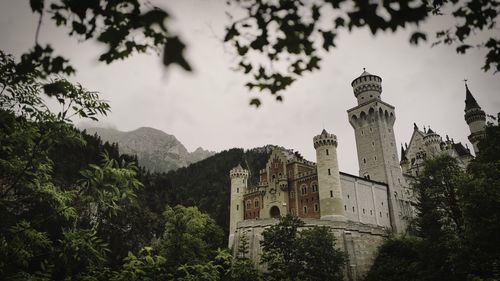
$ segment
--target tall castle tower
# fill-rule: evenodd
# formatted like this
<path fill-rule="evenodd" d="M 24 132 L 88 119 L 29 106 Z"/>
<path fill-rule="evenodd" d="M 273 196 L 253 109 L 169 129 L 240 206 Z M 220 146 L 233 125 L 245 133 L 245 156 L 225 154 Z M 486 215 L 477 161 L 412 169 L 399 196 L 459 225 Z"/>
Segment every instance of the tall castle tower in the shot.
<path fill-rule="evenodd" d="M 465 84 L 466 90 L 465 109 L 465 113 L 464 117 L 469 127 L 471 133 L 468 137 L 469 141 L 472 143 L 475 154 L 477 155 L 478 151 L 478 144 L 480 139 L 484 137 L 484 132 L 486 117 L 485 113 L 478 104 L 468 88 L 467 84 Z"/>
<path fill-rule="evenodd" d="M 340 176 L 339 172 L 336 148 L 337 148 L 337 139 L 334 134 L 330 134 L 324 129 L 321 134 L 314 137 L 313 139 L 314 147 L 316 151 L 317 165 L 317 174 L 319 187 L 320 215 L 320 219 L 337 220 L 345 221 L 346 217 L 344 211 L 342 196 L 342 191 L 340 183 Z"/>
<path fill-rule="evenodd" d="M 388 185 L 390 217 L 394 231 L 399 232 L 404 231 L 404 223 L 399 201 L 403 199 L 402 188 L 402 182 L 404 181 L 398 159 L 394 132 L 393 127 L 395 120 L 394 106 L 382 101 L 380 97 L 382 90 L 381 84 L 382 80 L 379 76 L 364 71 L 360 76 L 352 81 L 351 85 L 353 88 L 354 94 L 357 99 L 358 105 L 348 110 L 349 121 L 354 129 L 357 148 L 360 177 L 364 177 L 373 180 L 386 183 Z"/>
<path fill-rule="evenodd" d="M 238 222 L 243 221 L 244 217 L 244 208 L 243 197 L 245 190 L 246 192 L 248 177 L 248 171 L 242 168 L 241 165 L 239 165 L 231 170 L 230 169 L 231 189 L 230 214 L 229 239 L 229 248 L 231 248 L 234 242 L 234 238 L 236 227 Z"/>

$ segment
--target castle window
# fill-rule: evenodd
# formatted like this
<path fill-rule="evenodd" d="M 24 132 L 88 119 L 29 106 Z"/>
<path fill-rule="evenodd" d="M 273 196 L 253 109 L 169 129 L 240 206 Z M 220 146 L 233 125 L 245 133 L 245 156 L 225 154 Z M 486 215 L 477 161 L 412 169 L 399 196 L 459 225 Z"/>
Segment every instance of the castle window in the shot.
<path fill-rule="evenodd" d="M 348 200 L 350 197 L 350 195 L 348 193 L 347 196 Z"/>
<path fill-rule="evenodd" d="M 363 207 L 363 214 L 365 214 L 365 209 Z"/>
<path fill-rule="evenodd" d="M 246 208 L 249 209 L 251 208 L 251 202 L 249 199 L 246 204 Z"/>
<path fill-rule="evenodd" d="M 331 171 L 332 170 L 328 169 L 328 175 L 331 175 Z"/>
<path fill-rule="evenodd" d="M 259 201 L 256 199 L 254 202 L 254 207 L 257 208 L 259 207 Z"/>
<path fill-rule="evenodd" d="M 344 210 L 346 211 L 347 210 L 347 206 L 345 204 L 344 206 Z"/>
<path fill-rule="evenodd" d="M 301 193 L 302 195 L 306 195 L 307 193 L 307 186 L 303 185 L 301 188 Z"/>
<path fill-rule="evenodd" d="M 361 130 L 361 135 L 364 135 L 364 130 Z"/>
<path fill-rule="evenodd" d="M 384 204 L 384 202 L 381 202 L 382 207 Z"/>
<path fill-rule="evenodd" d="M 400 178 L 398 178 L 398 182 L 401 183 Z"/>
<path fill-rule="evenodd" d="M 367 159 L 363 158 L 363 163 L 366 164 L 366 160 Z"/>
<path fill-rule="evenodd" d="M 303 207 L 304 211 L 304 214 L 307 214 L 307 206 L 305 206 Z"/>
<path fill-rule="evenodd" d="M 374 147 L 374 142 L 372 142 L 372 147 Z"/>
<path fill-rule="evenodd" d="M 236 210 L 239 210 L 239 205 L 236 205 Z"/>
<path fill-rule="evenodd" d="M 352 209 L 354 213 L 355 211 L 355 207 L 353 205 Z"/>
<path fill-rule="evenodd" d="M 318 191 L 318 187 L 316 183 L 313 183 L 312 186 L 312 192 L 317 192 Z"/>
<path fill-rule="evenodd" d="M 329 155 L 329 151 L 330 150 L 326 149 L 326 155 Z"/>
<path fill-rule="evenodd" d="M 372 128 L 370 126 L 370 132 L 373 132 Z"/>
<path fill-rule="evenodd" d="M 379 216 L 382 217 L 382 212 L 381 213 L 380 211 Z"/>
<path fill-rule="evenodd" d="M 319 207 L 318 204 L 314 204 L 314 208 L 315 212 L 318 212 L 319 211 Z"/>
<path fill-rule="evenodd" d="M 333 192 L 334 191 L 330 190 L 330 197 L 333 197 Z"/>
<path fill-rule="evenodd" d="M 237 193 L 239 193 L 239 188 L 237 188 Z"/>
<path fill-rule="evenodd" d="M 376 155 L 374 158 L 375 162 L 377 159 Z"/>
<path fill-rule="evenodd" d="M 370 215 L 373 215 L 373 213 L 371 209 L 370 211 Z"/>
<path fill-rule="evenodd" d="M 294 198 L 294 191 L 291 191 L 290 194 L 290 198 Z"/>

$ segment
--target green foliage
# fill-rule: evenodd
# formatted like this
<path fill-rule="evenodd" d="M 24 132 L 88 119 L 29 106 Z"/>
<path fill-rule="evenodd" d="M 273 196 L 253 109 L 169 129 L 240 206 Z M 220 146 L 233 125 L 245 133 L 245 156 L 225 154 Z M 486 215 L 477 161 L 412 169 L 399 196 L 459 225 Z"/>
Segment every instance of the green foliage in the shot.
<path fill-rule="evenodd" d="M 261 276 L 255 266 L 254 262 L 250 259 L 247 256 L 249 252 L 249 245 L 248 238 L 244 231 L 239 240 L 238 247 L 235 258 L 231 267 L 231 280 L 248 281 L 257 280 Z"/>
<path fill-rule="evenodd" d="M 264 168 L 270 154 L 269 150 L 255 150 L 232 149 L 222 152 L 184 168 L 177 169 L 168 173 L 143 174 L 140 178 L 145 187 L 138 192 L 138 201 L 144 202 L 143 207 L 150 211 L 153 215 L 158 217 L 154 232 L 159 237 L 163 231 L 161 214 L 164 210 L 166 204 L 173 206 L 178 204 L 186 206 L 195 206 L 212 217 L 225 232 L 224 241 L 226 241 L 229 227 L 230 185 L 229 171 L 239 164 L 250 170 L 249 184 L 257 184 L 259 177 L 259 170 Z"/>
<path fill-rule="evenodd" d="M 112 278 L 109 280 L 116 281 L 136 281 L 143 280 L 147 281 L 154 280 L 166 280 L 167 274 L 164 267 L 166 261 L 164 257 L 153 254 L 151 247 L 147 247 L 140 249 L 139 256 L 135 256 L 130 251 L 125 259 L 121 269 L 114 272 Z"/>
<path fill-rule="evenodd" d="M 464 200 L 463 207 L 464 219 L 466 223 L 465 234 L 466 240 L 465 244 L 467 249 L 466 256 L 470 257 L 469 261 L 471 274 L 485 280 L 492 279 L 500 279 L 500 272 L 497 265 L 500 264 L 500 247 L 497 236 L 500 230 L 500 126 L 496 125 L 491 125 L 486 127 L 485 131 L 486 137 L 479 142 L 479 152 L 475 159 L 470 163 L 467 170 L 472 179 L 464 187 L 463 194 Z"/>
<path fill-rule="evenodd" d="M 480 150 L 477 156 L 467 167 L 467 172 L 450 156 L 442 156 L 426 161 L 424 171 L 418 178 L 415 190 L 419 200 L 416 222 L 418 238 L 389 239 L 380 249 L 379 255 L 366 280 L 500 280 L 500 273 L 498 269 L 500 248 L 497 237 L 500 230 L 500 182 L 498 178 L 500 171 L 500 130 L 499 125 L 488 125 L 485 131 L 485 137 L 479 143 Z"/>
<path fill-rule="evenodd" d="M 119 165 L 107 156 L 101 166 L 93 166 L 83 172 L 83 182 L 69 176 L 65 181 L 55 180 L 54 165 L 51 157 L 59 145 L 84 146 L 84 137 L 71 126 L 71 115 L 94 119 L 96 114 L 105 114 L 109 109 L 109 105 L 101 101 L 96 93 L 87 91 L 79 85 L 74 85 L 61 78 L 45 83 L 37 79 L 37 72 L 19 72 L 12 57 L 0 51 L 0 68 L 3 72 L 0 78 L 1 93 L 0 98 L 0 216 L 2 220 L 0 227 L 0 277 L 10 280 L 51 280 L 74 279 L 92 280 L 95 276 L 103 276 L 98 272 L 106 272 L 105 266 L 108 260 L 109 246 L 102 237 L 104 225 L 122 209 L 122 205 L 134 197 L 134 190 L 141 185 L 135 177 L 137 170 L 133 165 L 123 162 Z M 62 108 L 58 113 L 49 110 L 41 96 L 44 92 L 49 97 L 55 98 Z M 100 224 L 89 224 L 84 221 L 99 220 Z M 108 220 L 104 224 L 104 216 Z"/>
<path fill-rule="evenodd" d="M 38 39 L 43 17 L 50 16 L 50 20 L 58 26 L 63 26 L 69 30 L 69 36 L 76 37 L 79 41 L 95 40 L 105 45 L 108 49 L 99 55 L 99 60 L 108 63 L 127 58 L 135 53 L 160 52 L 163 48 L 164 58 L 164 65 L 176 64 L 188 71 L 192 69 L 183 54 L 184 45 L 177 36 L 174 36 L 168 28 L 166 22 L 170 15 L 165 11 L 152 5 L 146 1 L 138 0 L 104 1 L 53 0 L 31 0 L 30 3 L 33 13 L 38 14 L 39 18 L 34 47 L 23 55 L 21 62 L 17 67 L 18 71 L 25 73 L 32 72 L 37 66 L 41 70 L 36 74 L 42 77 L 52 74 L 63 74 L 69 75 L 75 72 L 68 59 L 54 54 L 54 50 L 50 44 L 43 46 L 39 44 Z"/>
<path fill-rule="evenodd" d="M 358 29 L 367 28 L 374 34 L 388 30 L 394 32 L 412 25 L 419 25 L 431 17 L 442 15 L 443 11 L 450 13 L 455 18 L 457 23 L 436 33 L 434 45 L 443 43 L 456 46 L 457 53 L 464 53 L 475 46 L 484 47 L 488 50 L 483 68 L 487 72 L 491 67 L 495 71 L 500 71 L 500 40 L 491 36 L 479 45 L 474 42 L 474 33 L 482 31 L 495 30 L 500 4 L 493 0 L 476 0 L 466 1 L 444 0 L 425 1 L 413 0 L 370 1 L 360 0 L 315 1 L 295 0 L 278 1 L 234 0 L 227 3 L 244 15 L 238 18 L 230 17 L 231 23 L 227 26 L 224 41 L 229 43 L 234 49 L 237 56 L 238 70 L 251 77 L 246 86 L 249 90 L 268 91 L 280 102 L 283 98 L 281 92 L 289 87 L 295 81 L 307 73 L 319 69 L 322 58 L 322 53 L 327 52 L 336 47 L 337 34 L 344 30 L 351 31 Z M 416 44 L 427 39 L 427 33 L 418 29 L 410 36 L 410 43 Z M 252 98 L 250 105 L 260 106 L 260 99 Z"/>
<path fill-rule="evenodd" d="M 396 281 L 403 280 L 414 281 L 421 280 L 420 260 L 419 246 L 420 248 L 420 239 L 413 237 L 390 237 L 380 248 L 377 256 L 372 266 L 365 279 L 367 281 Z"/>
<path fill-rule="evenodd" d="M 223 236 L 223 232 L 213 219 L 206 214 L 201 213 L 196 207 L 184 207 L 179 205 L 173 208 L 167 207 L 164 213 L 165 223 L 165 229 L 162 237 L 160 241 L 160 253 L 167 258 L 167 267 L 172 271 L 181 265 L 187 264 L 188 265 L 199 264 L 207 261 L 216 255 L 216 249 L 222 246 Z"/>
<path fill-rule="evenodd" d="M 263 252 L 261 261 L 266 265 L 269 271 L 266 275 L 271 280 L 343 280 L 342 269 L 346 261 L 345 254 L 336 248 L 333 234 L 329 228 L 316 226 L 299 231 L 299 228 L 304 227 L 304 223 L 299 218 L 288 215 L 280 219 L 280 223 L 276 224 L 265 230 L 262 234 L 264 238 L 261 244 Z"/>

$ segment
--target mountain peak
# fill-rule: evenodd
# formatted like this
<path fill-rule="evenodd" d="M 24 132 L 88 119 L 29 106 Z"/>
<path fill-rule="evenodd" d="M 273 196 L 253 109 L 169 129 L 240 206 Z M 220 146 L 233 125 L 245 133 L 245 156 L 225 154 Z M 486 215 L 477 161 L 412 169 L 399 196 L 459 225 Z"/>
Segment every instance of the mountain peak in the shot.
<path fill-rule="evenodd" d="M 105 141 L 118 143 L 121 152 L 128 154 L 137 155 L 138 160 L 140 165 L 153 172 L 165 172 L 176 169 L 181 167 L 185 167 L 193 163 L 204 159 L 213 155 L 214 152 L 207 151 L 200 147 L 190 154 L 183 144 L 173 135 L 168 134 L 161 130 L 149 127 L 141 127 L 131 131 L 125 132 L 109 128 L 90 127 L 84 129 L 90 134 L 97 134 Z"/>

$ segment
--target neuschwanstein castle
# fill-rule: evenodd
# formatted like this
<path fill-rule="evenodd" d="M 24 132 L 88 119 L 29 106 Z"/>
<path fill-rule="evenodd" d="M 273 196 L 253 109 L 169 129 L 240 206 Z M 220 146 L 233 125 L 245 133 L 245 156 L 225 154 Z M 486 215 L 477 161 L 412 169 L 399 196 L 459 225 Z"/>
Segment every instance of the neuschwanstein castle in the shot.
<path fill-rule="evenodd" d="M 272 153 L 265 168 L 260 171 L 260 180 L 257 186 L 248 186 L 248 171 L 239 166 L 230 171 L 231 185 L 229 247 L 237 248 L 240 238 L 243 234 L 249 239 L 251 256 L 255 261 L 259 260 L 261 252 L 260 244 L 262 231 L 267 227 L 276 223 L 278 217 L 291 214 L 302 218 L 307 225 L 323 225 L 331 228 L 337 240 L 337 244 L 347 253 L 349 260 L 346 272 L 348 280 L 357 280 L 368 271 L 376 254 L 377 248 L 383 241 L 388 229 L 400 233 L 404 232 L 407 226 L 407 218 L 412 216 L 414 212 L 413 206 L 414 198 L 409 185 L 422 168 L 422 162 L 426 158 L 445 153 L 454 157 L 465 166 L 472 158 L 469 149 L 460 143 L 456 143 L 447 137 L 443 139 L 430 128 L 421 130 L 415 124 L 413 134 L 407 146 L 401 148 L 401 159 L 398 155 L 393 126 L 396 119 L 395 107 L 382 100 L 382 78 L 365 71 L 351 82 L 357 105 L 347 111 L 348 119 L 354 130 L 356 142 L 359 167 L 359 176 L 339 172 L 337 157 L 337 136 L 324 130 L 312 139 L 312 145 L 316 151 L 316 163 L 310 162 L 289 150 L 275 149 Z M 486 118 L 485 112 L 479 106 L 466 85 L 465 118 L 471 133 L 469 138 L 477 154 L 477 143 L 483 134 Z"/>

